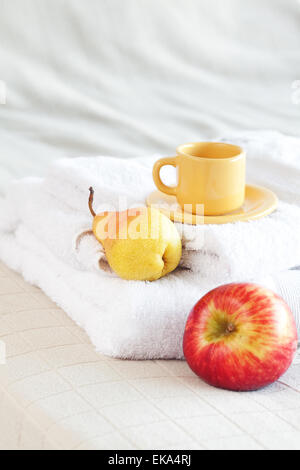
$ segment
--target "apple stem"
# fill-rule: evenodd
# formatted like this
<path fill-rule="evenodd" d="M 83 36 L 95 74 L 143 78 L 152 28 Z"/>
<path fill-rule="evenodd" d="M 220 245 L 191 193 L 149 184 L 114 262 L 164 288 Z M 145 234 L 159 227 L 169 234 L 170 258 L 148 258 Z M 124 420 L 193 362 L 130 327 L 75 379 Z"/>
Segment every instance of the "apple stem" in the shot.
<path fill-rule="evenodd" d="M 96 214 L 93 208 L 94 195 L 94 191 L 93 187 L 90 187 L 89 189 L 90 193 L 89 198 L 89 204 L 88 202 L 90 213 L 91 211 L 91 214 L 94 218 L 96 215 Z"/>
<path fill-rule="evenodd" d="M 229 323 L 226 330 L 228 332 L 226 333 L 231 333 L 235 331 L 235 325 L 231 323 Z"/>

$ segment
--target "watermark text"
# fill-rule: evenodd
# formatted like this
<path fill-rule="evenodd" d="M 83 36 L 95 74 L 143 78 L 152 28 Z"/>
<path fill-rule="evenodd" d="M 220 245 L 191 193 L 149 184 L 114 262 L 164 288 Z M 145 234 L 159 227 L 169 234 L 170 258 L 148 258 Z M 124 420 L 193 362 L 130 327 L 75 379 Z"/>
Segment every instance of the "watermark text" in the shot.
<path fill-rule="evenodd" d="M 4 81 L 0 80 L 0 105 L 5 105 L 6 103 L 6 83 Z"/>
<path fill-rule="evenodd" d="M 300 80 L 296 80 L 292 83 L 291 87 L 292 91 L 291 96 L 292 103 L 296 105 L 300 105 Z"/>
<path fill-rule="evenodd" d="M 4 342 L 0 340 L 0 365 L 5 365 L 6 363 L 6 346 L 5 342 Z"/>

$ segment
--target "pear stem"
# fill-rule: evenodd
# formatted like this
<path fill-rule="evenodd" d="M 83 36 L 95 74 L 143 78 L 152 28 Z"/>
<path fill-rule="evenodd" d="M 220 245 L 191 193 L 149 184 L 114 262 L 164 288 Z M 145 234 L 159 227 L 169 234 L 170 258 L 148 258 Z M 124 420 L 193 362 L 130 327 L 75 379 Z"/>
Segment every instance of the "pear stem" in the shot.
<path fill-rule="evenodd" d="M 91 211 L 91 214 L 94 218 L 96 215 L 96 214 L 93 208 L 94 195 L 94 191 L 93 187 L 90 187 L 89 189 L 90 193 L 89 198 L 89 204 L 88 202 L 90 213 Z"/>

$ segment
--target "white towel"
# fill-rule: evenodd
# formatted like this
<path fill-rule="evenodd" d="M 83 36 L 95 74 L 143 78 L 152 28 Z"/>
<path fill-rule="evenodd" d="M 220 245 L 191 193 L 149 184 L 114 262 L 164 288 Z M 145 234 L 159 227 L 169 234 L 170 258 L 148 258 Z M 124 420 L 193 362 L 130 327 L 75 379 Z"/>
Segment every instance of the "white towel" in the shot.
<path fill-rule="evenodd" d="M 13 268 L 21 272 L 27 280 L 38 285 L 52 298 L 80 325 L 84 327 L 99 351 L 113 356 L 137 358 L 182 358 L 182 336 L 186 317 L 194 303 L 211 288 L 228 281 L 252 280 L 268 285 L 279 292 L 291 305 L 296 318 L 300 318 L 300 305 L 299 292 L 287 286 L 300 284 L 300 273 L 295 271 L 281 274 L 281 270 L 300 264 L 299 206 L 290 203 L 293 199 L 299 204 L 299 192 L 293 184 L 299 176 L 299 169 L 294 161 L 289 162 L 293 167 L 289 181 L 280 179 L 280 173 L 288 168 L 285 162 L 280 165 L 279 157 L 274 163 L 273 155 L 266 153 L 260 162 L 260 151 L 255 152 L 255 135 L 250 144 L 243 136 L 238 136 L 248 150 L 250 174 L 259 173 L 260 183 L 279 191 L 282 201 L 278 211 L 270 216 L 255 222 L 214 226 L 184 227 L 183 240 L 185 248 L 182 264 L 192 270 L 188 271 L 180 269 L 165 278 L 153 283 L 131 282 L 121 280 L 107 269 L 100 244 L 89 234 L 76 241 L 77 234 L 90 229 L 92 220 L 87 208 L 88 186 L 93 185 L 96 191 L 95 197 L 97 210 L 116 208 L 121 195 L 121 205 L 140 205 L 149 191 L 153 190 L 150 167 L 157 157 L 127 161 L 102 157 L 71 160 L 63 160 L 53 165 L 45 179 L 26 179 L 16 183 L 11 189 L 1 209 L 0 228 L 0 257 Z M 270 148 L 275 152 L 276 140 L 273 133 L 257 140 L 269 139 Z M 274 274 L 273 278 L 262 279 L 269 273 Z M 285 138 L 276 134 L 282 142 Z M 265 180 L 260 180 L 265 173 Z"/>
<path fill-rule="evenodd" d="M 10 221 L 21 219 L 49 248 L 52 252 L 68 263 L 79 269 L 88 269 L 108 270 L 102 245 L 97 242 L 91 234 L 92 218 L 87 205 L 89 184 L 93 184 L 96 191 L 95 198 L 97 212 L 107 209 L 116 210 L 144 204 L 147 192 L 153 190 L 150 171 L 153 159 L 147 159 L 142 162 L 97 157 L 61 160 L 54 165 L 46 179 L 28 178 L 20 181 L 14 185 L 7 197 L 11 215 Z M 183 253 L 180 266 L 197 273 L 198 277 L 220 283 L 243 279 L 259 278 L 300 265 L 300 207 L 281 201 L 277 210 L 269 216 L 257 221 L 220 225 L 207 225 L 193 226 L 176 224 L 183 240 Z M 139 199 L 134 196 L 139 194 Z"/>
<path fill-rule="evenodd" d="M 279 206 L 276 212 L 260 220 L 247 223 L 242 222 L 237 224 L 193 226 L 176 224 L 182 236 L 184 250 L 180 266 L 190 269 L 201 277 L 218 282 L 229 281 L 238 279 L 262 277 L 300 265 L 300 197 L 299 192 L 300 170 L 300 154 L 299 141 L 276 133 L 256 134 L 250 133 L 250 137 L 238 134 L 230 139 L 240 144 L 246 149 L 248 156 L 248 180 L 256 182 L 273 190 L 280 196 Z M 79 211 L 86 217 L 86 226 L 90 227 L 90 217 L 87 209 L 88 187 L 92 184 L 96 191 L 95 200 L 98 211 L 106 209 L 123 209 L 144 204 L 147 196 L 154 188 L 151 175 L 151 170 L 154 162 L 158 157 L 153 157 L 127 161 L 102 157 L 96 158 L 69 159 L 63 160 L 53 166 L 45 182 L 47 192 L 63 201 L 70 210 Z M 79 250 L 85 250 L 79 256 L 82 261 L 90 259 L 88 255 L 94 250 L 93 240 L 89 236 L 89 243 L 79 244 Z M 288 158 L 290 166 L 294 163 L 293 171 L 286 163 Z M 100 265 L 94 260 L 93 265 Z"/>

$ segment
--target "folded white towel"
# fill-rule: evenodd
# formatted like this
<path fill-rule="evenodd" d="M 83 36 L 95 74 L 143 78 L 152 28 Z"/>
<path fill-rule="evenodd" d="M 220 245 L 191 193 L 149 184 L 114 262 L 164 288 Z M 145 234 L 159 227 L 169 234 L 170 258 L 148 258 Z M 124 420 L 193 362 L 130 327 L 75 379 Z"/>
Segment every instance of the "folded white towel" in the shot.
<path fill-rule="evenodd" d="M 108 268 L 102 246 L 90 234 L 92 219 L 88 209 L 88 189 L 91 184 L 95 187 L 95 206 L 98 212 L 105 210 L 120 210 L 145 204 L 145 198 L 153 188 L 151 177 L 151 169 L 153 158 L 127 161 L 102 157 L 61 160 L 53 165 L 46 179 L 30 178 L 19 181 L 10 191 L 7 198 L 11 207 L 10 224 L 13 217 L 21 220 L 59 257 L 75 267 L 83 269 L 103 269 L 108 273 Z M 262 277 L 286 270 L 300 264 L 300 206 L 280 201 L 278 209 L 271 215 L 256 221 L 222 225 L 207 225 L 193 226 L 176 224 L 183 240 L 183 253 L 180 266 L 197 273 L 199 278 L 208 279 L 217 283 Z M 272 166 L 270 161 L 269 170 Z"/>
<path fill-rule="evenodd" d="M 200 277 L 220 282 L 265 276 L 300 265 L 300 197 L 299 193 L 300 169 L 300 152 L 298 140 L 282 136 L 276 133 L 267 133 L 264 138 L 259 132 L 259 139 L 255 133 L 250 133 L 253 137 L 247 140 L 244 136 L 239 134 L 230 140 L 240 143 L 246 150 L 248 157 L 248 180 L 256 183 L 255 174 L 259 184 L 271 188 L 280 198 L 279 208 L 272 214 L 260 220 L 223 225 L 209 225 L 193 226 L 176 224 L 182 236 L 184 250 L 180 266 L 198 273 Z M 91 184 L 95 189 L 95 205 L 99 211 L 107 209 L 124 209 L 144 204 L 147 196 L 154 188 L 151 172 L 154 161 L 159 157 L 155 157 L 126 161 L 114 158 L 80 158 L 75 160 L 65 159 L 53 165 L 45 182 L 45 192 L 65 203 L 61 206 L 80 213 L 86 219 L 86 223 L 80 233 L 90 226 L 90 218 L 87 208 L 88 189 Z M 89 254 L 94 251 L 93 239 L 89 237 L 89 241 L 78 245 L 80 261 L 90 259 Z M 294 163 L 292 170 L 286 163 L 286 152 L 288 152 L 290 163 Z M 299 159 L 291 160 L 291 147 Z M 99 266 L 96 259 L 92 264 Z"/>
<path fill-rule="evenodd" d="M 77 234 L 91 229 L 91 217 L 87 208 L 88 186 L 95 186 L 96 207 L 100 210 L 115 208 L 121 195 L 121 204 L 138 205 L 142 204 L 147 193 L 153 189 L 150 169 L 155 158 L 126 161 L 102 157 L 90 159 L 62 160 L 52 166 L 46 179 L 27 179 L 16 183 L 11 190 L 1 208 L 0 227 L 0 257 L 13 268 L 21 272 L 28 281 L 38 285 L 80 325 L 85 329 L 99 351 L 113 356 L 137 358 L 182 358 L 181 342 L 186 317 L 194 303 L 206 292 L 217 285 L 230 280 L 239 281 L 252 279 L 267 285 L 280 293 L 291 305 L 296 318 L 300 318 L 300 305 L 299 292 L 288 286 L 300 284 L 300 272 L 279 273 L 283 269 L 300 264 L 299 231 L 299 207 L 291 204 L 291 196 L 295 190 L 295 202 L 299 203 L 300 196 L 293 184 L 293 178 L 299 176 L 299 167 L 295 164 L 290 174 L 290 181 L 282 181 L 274 169 L 271 156 L 266 155 L 270 164 L 255 165 L 257 171 L 266 166 L 265 177 L 269 176 L 269 187 L 280 190 L 283 201 L 278 211 L 271 216 L 254 222 L 222 226 L 184 227 L 183 240 L 185 248 L 182 264 L 192 271 L 178 270 L 167 277 L 153 283 L 132 282 L 124 281 L 108 271 L 100 244 L 88 233 L 84 236 L 76 239 Z M 249 152 L 250 170 L 256 155 L 253 147 Z M 278 273 L 271 278 L 263 279 L 265 273 Z M 252 147 L 240 136 L 244 146 Z M 275 167 L 281 166 L 276 160 Z M 272 134 L 273 149 L 275 139 Z M 282 168 L 287 169 L 284 162 Z"/>
<path fill-rule="evenodd" d="M 182 358 L 182 338 L 186 317 L 194 303 L 214 285 L 207 283 L 199 283 L 191 273 L 183 271 L 180 275 L 172 274 L 156 282 L 146 283 L 126 281 L 97 272 L 82 271 L 69 266 L 52 253 L 39 239 L 22 224 L 13 234 L 1 234 L 0 258 L 12 268 L 22 273 L 26 280 L 41 287 L 45 293 L 67 312 L 77 324 L 85 329 L 98 351 L 112 356 L 137 359 L 156 358 Z"/>

